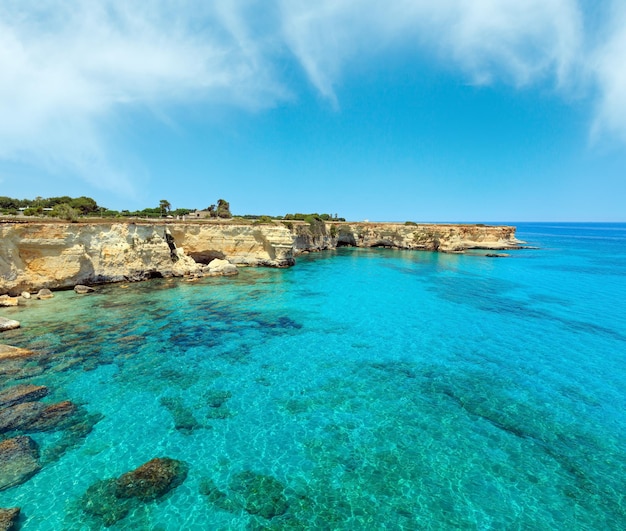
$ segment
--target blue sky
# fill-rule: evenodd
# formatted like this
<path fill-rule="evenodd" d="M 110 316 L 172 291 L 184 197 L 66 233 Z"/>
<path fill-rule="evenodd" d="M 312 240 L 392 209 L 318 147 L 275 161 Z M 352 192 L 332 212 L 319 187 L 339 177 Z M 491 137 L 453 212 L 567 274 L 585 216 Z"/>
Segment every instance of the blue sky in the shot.
<path fill-rule="evenodd" d="M 149 2 L 66 0 L 0 0 L 0 194 L 15 197 L 88 196 L 113 209 L 154 207 L 165 197 L 174 207 L 203 208 L 225 197 L 235 214 L 336 213 L 349 219 L 439 221 L 626 220 L 626 3 L 622 1 L 519 0 L 388 0 L 214 0 L 156 0 Z"/>

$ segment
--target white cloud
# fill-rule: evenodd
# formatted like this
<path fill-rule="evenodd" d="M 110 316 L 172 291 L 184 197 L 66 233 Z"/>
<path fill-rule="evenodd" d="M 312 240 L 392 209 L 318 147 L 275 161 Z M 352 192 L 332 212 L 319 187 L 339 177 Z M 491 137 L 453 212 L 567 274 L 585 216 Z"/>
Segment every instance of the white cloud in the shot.
<path fill-rule="evenodd" d="M 294 57 L 321 96 L 339 107 L 338 88 L 356 62 L 362 69 L 396 52 L 429 54 L 446 69 L 460 71 L 472 84 L 503 82 L 520 87 L 547 80 L 564 93 L 599 92 L 594 130 L 620 135 L 626 142 L 626 75 L 622 65 L 626 50 L 626 10 L 617 0 L 611 27 L 587 25 L 581 0 L 409 0 L 271 0 L 155 0 L 149 3 L 124 0 L 4 0 L 0 5 L 0 158 L 25 161 L 57 173 L 68 172 L 105 187 L 131 192 L 132 180 L 123 169 L 123 150 L 111 140 L 110 127 L 117 115 L 140 106 L 166 116 L 171 105 L 219 101 L 251 109 L 262 108 L 290 98 L 294 89 L 281 74 L 285 62 Z"/>
<path fill-rule="evenodd" d="M 611 22 L 606 41 L 600 45 L 591 57 L 589 66 L 595 77 L 600 94 L 597 104 L 597 112 L 592 131 L 595 137 L 605 134 L 617 135 L 622 141 L 626 143 L 626 69 L 625 65 L 626 57 L 626 4 L 615 2 L 610 18 Z"/>
<path fill-rule="evenodd" d="M 209 9 L 196 2 L 167 1 L 147 3 L 116 1 L 49 0 L 31 4 L 26 10 L 22 1 L 2 3 L 0 10 L 0 158 L 26 160 L 59 173 L 68 172 L 105 187 L 129 192 L 130 177 L 112 163 L 111 147 L 105 140 L 105 130 L 111 116 L 131 105 L 166 107 L 171 104 L 214 98 L 251 108 L 267 105 L 277 98 L 286 97 L 287 93 L 275 80 L 270 63 L 259 42 L 246 42 L 222 1 Z"/>

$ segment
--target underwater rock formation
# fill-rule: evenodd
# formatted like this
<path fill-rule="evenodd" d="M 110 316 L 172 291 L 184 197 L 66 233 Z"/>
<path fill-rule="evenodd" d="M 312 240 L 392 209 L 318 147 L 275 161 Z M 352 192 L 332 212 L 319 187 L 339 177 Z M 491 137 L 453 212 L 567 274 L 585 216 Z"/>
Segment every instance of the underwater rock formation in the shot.
<path fill-rule="evenodd" d="M 139 503 L 161 498 L 171 490 L 179 486 L 186 478 L 188 470 L 187 464 L 181 461 L 165 457 L 163 458 L 155 458 L 134 470 L 126 473 L 118 478 L 98 481 L 88 488 L 81 501 L 84 512 L 101 520 L 107 527 L 122 519 Z"/>
<path fill-rule="evenodd" d="M 49 393 L 49 389 L 45 386 L 40 386 L 29 384 L 22 384 L 18 385 L 15 385 L 1 391 L 0 392 L 0 408 L 9 407 L 20 403 L 38 400 L 44 397 Z"/>
<path fill-rule="evenodd" d="M 35 474 L 41 469 L 39 462 L 39 449 L 37 444 L 34 440 L 27 436 L 21 436 L 5 440 L 0 442 L 0 490 L 4 490 L 23 483 Z"/>
<path fill-rule="evenodd" d="M 71 401 L 63 401 L 55 404 L 47 404 L 39 402 L 28 402 L 20 403 L 5 408 L 0 411 L 0 433 L 9 431 L 18 430 L 25 432 L 31 432 L 48 431 L 62 427 L 77 408 Z"/>
<path fill-rule="evenodd" d="M 21 509 L 16 507 L 17 508 L 0 508 L 0 531 L 11 531 L 16 523 L 19 517 Z"/>

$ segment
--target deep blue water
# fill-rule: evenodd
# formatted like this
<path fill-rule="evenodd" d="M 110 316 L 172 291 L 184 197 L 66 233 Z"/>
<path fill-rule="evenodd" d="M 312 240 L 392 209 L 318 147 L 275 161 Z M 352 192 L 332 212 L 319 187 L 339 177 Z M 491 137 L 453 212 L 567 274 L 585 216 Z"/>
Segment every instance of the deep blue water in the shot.
<path fill-rule="evenodd" d="M 88 487 L 98 480 L 116 477 L 160 455 L 186 461 L 190 470 L 184 483 L 160 500 L 137 505 L 110 529 L 146 530 L 263 529 L 517 529 L 620 530 L 626 528 L 626 224 L 539 224 L 519 223 L 517 236 L 538 249 L 512 251 L 509 258 L 487 258 L 480 252 L 457 255 L 405 251 L 346 249 L 302 257 L 289 270 L 243 269 L 237 278 L 205 279 L 195 282 L 161 280 L 103 287 L 87 297 L 67 292 L 1 314 L 22 321 L 22 329 L 2 334 L 2 342 L 40 351 L 46 360 L 25 367 L 18 383 L 42 383 L 53 389 L 46 401 L 70 400 L 82 406 L 94 426 L 76 436 L 66 430 L 30 434 L 39 443 L 45 464 L 41 472 L 22 485 L 0 492 L 0 507 L 22 506 L 24 530 L 101 529 L 102 521 L 85 513 L 80 501 Z M 255 493 L 241 489 L 241 472 L 254 473 L 261 496 L 275 506 L 270 519 L 250 510 Z M 18 382 L 3 376 L 4 387 Z"/>

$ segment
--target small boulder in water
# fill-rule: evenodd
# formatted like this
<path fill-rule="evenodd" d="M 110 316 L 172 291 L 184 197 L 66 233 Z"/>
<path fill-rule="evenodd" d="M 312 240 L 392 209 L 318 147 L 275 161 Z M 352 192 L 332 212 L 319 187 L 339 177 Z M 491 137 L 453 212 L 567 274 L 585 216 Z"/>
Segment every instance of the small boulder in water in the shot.
<path fill-rule="evenodd" d="M 0 296 L 0 307 L 11 307 L 18 306 L 18 298 L 16 297 L 12 297 L 8 295 L 5 294 Z"/>
<path fill-rule="evenodd" d="M 23 291 L 21 294 L 22 298 L 26 299 L 30 299 L 31 297 L 31 296 L 30 292 L 26 291 Z"/>
<path fill-rule="evenodd" d="M 78 294 L 85 294 L 96 291 L 93 287 L 88 286 L 79 284 L 74 287 L 74 291 Z"/>
<path fill-rule="evenodd" d="M 0 317 L 0 332 L 15 329 L 20 327 L 20 322 L 18 321 L 2 317 Z"/>
<path fill-rule="evenodd" d="M 51 290 L 48 289 L 48 288 L 44 288 L 39 290 L 36 296 L 37 299 L 49 299 L 54 297 L 54 295 Z"/>
<path fill-rule="evenodd" d="M 210 276 L 229 276 L 238 274 L 238 270 L 236 266 L 232 264 L 227 260 L 217 259 L 213 259 L 208 265 L 203 268 L 204 273 Z"/>

